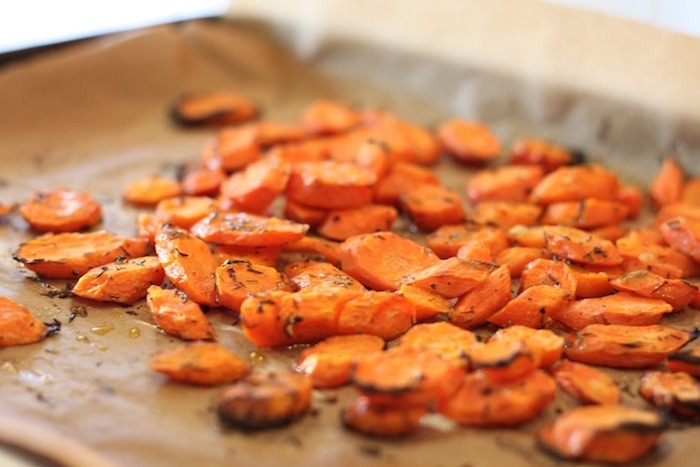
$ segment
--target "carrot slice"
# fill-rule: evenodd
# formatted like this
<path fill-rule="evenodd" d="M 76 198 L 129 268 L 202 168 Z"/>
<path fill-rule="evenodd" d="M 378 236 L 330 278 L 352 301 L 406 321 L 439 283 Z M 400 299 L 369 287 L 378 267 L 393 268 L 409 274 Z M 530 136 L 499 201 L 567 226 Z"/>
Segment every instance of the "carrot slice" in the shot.
<path fill-rule="evenodd" d="M 156 236 L 167 222 L 165 220 L 155 216 L 153 213 L 138 213 L 137 220 L 137 233 L 139 238 L 142 239 L 148 243 L 153 244 Z"/>
<path fill-rule="evenodd" d="M 155 323 L 167 334 L 185 340 L 212 340 L 216 339 L 216 333 L 207 319 L 198 303 L 194 302 L 183 292 L 176 289 L 164 289 L 160 286 L 153 285 L 148 288 L 146 299 Z"/>
<path fill-rule="evenodd" d="M 215 271 L 218 266 L 208 246 L 203 241 L 181 229 L 166 226 L 155 237 L 155 247 L 158 258 L 164 269 L 165 274 L 173 285 L 189 296 L 192 300 L 201 305 L 218 306 L 216 290 Z"/>
<path fill-rule="evenodd" d="M 570 359 L 579 362 L 616 368 L 641 368 L 653 366 L 661 362 L 666 356 L 675 352 L 696 336 L 688 331 L 661 325 L 635 326 L 609 324 L 611 325 L 592 324 L 579 331 L 565 349 L 566 356 Z"/>
<path fill-rule="evenodd" d="M 685 349 L 668 355 L 666 362 L 666 366 L 670 372 L 684 372 L 696 377 L 700 377 L 700 348 L 695 347 L 691 349 Z"/>
<path fill-rule="evenodd" d="M 295 370 L 311 378 L 314 388 L 336 388 L 349 383 L 351 370 L 354 362 L 366 355 L 383 351 L 385 344 L 384 340 L 376 336 L 365 334 L 358 334 L 354 335 L 332 336 L 304 350 L 296 361 Z"/>
<path fill-rule="evenodd" d="M 497 254 L 494 260 L 495 263 L 501 265 L 506 265 L 511 273 L 512 277 L 520 277 L 526 265 L 538 259 L 549 259 L 552 255 L 542 248 L 514 246 L 503 250 Z"/>
<path fill-rule="evenodd" d="M 590 366 L 580 363 L 564 360 L 555 367 L 552 372 L 559 386 L 566 392 L 582 403 L 587 404 L 617 404 L 620 400 L 620 389 L 615 381 L 602 371 Z"/>
<path fill-rule="evenodd" d="M 261 373 L 251 375 L 235 383 L 224 391 L 221 395 L 217 407 L 219 418 L 227 424 L 247 429 L 266 429 L 286 425 L 299 418 L 310 409 L 311 403 L 312 385 L 310 379 L 297 373 L 289 372 L 285 373 Z"/>
<path fill-rule="evenodd" d="M 358 111 L 341 102 L 323 99 L 314 101 L 303 110 L 301 119 L 303 127 L 311 134 L 320 135 L 330 135 L 345 132 L 360 124 L 360 115 Z"/>
<path fill-rule="evenodd" d="M 479 123 L 458 118 L 453 118 L 441 124 L 437 131 L 437 136 L 443 147 L 459 161 L 472 164 L 478 164 L 487 162 L 496 158 L 499 154 L 501 150 L 501 144 L 497 137 L 485 126 Z"/>
<path fill-rule="evenodd" d="M 481 170 L 467 180 L 465 188 L 468 199 L 474 204 L 499 201 L 522 202 L 527 201 L 533 189 L 539 184 L 543 177 L 543 170 L 536 166 L 503 166 L 495 169 Z"/>
<path fill-rule="evenodd" d="M 445 259 L 456 255 L 461 247 L 472 241 L 477 240 L 482 242 L 489 246 L 493 255 L 497 255 L 501 251 L 510 246 L 506 235 L 503 230 L 493 227 L 483 226 L 479 226 L 472 224 L 462 224 L 458 225 L 447 225 L 443 226 L 426 236 L 426 243 L 431 250 L 439 257 Z"/>
<path fill-rule="evenodd" d="M 599 267 L 592 265 L 571 265 L 570 268 L 576 280 L 576 298 L 588 298 L 601 297 L 613 293 L 615 289 L 611 285 L 611 280 L 620 275 L 621 269 L 615 266 L 611 267 Z"/>
<path fill-rule="evenodd" d="M 247 376 L 251 371 L 251 366 L 247 361 L 231 352 L 221 345 L 210 342 L 193 342 L 168 350 L 160 352 L 151 357 L 150 366 L 154 371 L 161 373 L 178 382 L 203 386 L 214 386 L 237 381 Z"/>
<path fill-rule="evenodd" d="M 605 324 L 617 324 L 631 326 L 646 326 L 658 323 L 663 316 L 672 311 L 672 306 L 661 300 L 643 297 L 624 292 L 597 298 L 588 298 L 575 301 L 558 310 L 553 310 L 547 314 L 547 318 L 552 319 L 565 325 L 574 330 L 580 330 L 589 325 L 598 323 Z"/>
<path fill-rule="evenodd" d="M 344 303 L 337 318 L 337 333 L 342 335 L 364 333 L 378 336 L 385 340 L 392 340 L 406 332 L 415 322 L 415 305 L 403 296 L 389 292 L 379 291 L 369 291 Z"/>
<path fill-rule="evenodd" d="M 453 257 L 445 260 L 441 260 L 435 264 L 418 270 L 405 278 L 404 283 L 437 293 L 445 298 L 450 299 L 462 296 L 472 290 L 485 280 L 496 267 L 494 264 L 471 260 L 463 260 L 457 257 Z"/>
<path fill-rule="evenodd" d="M 307 235 L 295 242 L 289 243 L 283 246 L 284 251 L 291 252 L 298 252 L 311 253 L 319 255 L 332 264 L 336 266 L 340 266 L 341 248 L 341 243 L 316 237 L 312 237 Z"/>
<path fill-rule="evenodd" d="M 542 167 L 546 172 L 550 172 L 562 166 L 575 164 L 583 162 L 584 157 L 582 153 L 573 151 L 561 146 L 545 140 L 529 137 L 520 137 L 513 143 L 510 158 L 510 164 L 536 165 Z"/>
<path fill-rule="evenodd" d="M 613 266 L 622 263 L 623 259 L 614 244 L 607 240 L 602 239 L 591 234 L 575 228 L 559 226 L 545 226 L 543 230 L 545 235 L 545 245 L 548 251 L 557 256 L 581 263 L 608 266 Z"/>
<path fill-rule="evenodd" d="M 16 206 L 11 204 L 4 204 L 0 202 L 0 217 L 5 216 L 13 212 L 16 208 Z"/>
<path fill-rule="evenodd" d="M 325 209 L 347 209 L 359 207 L 370 203 L 372 196 L 372 188 L 376 181 L 376 175 L 370 170 L 355 164 L 329 161 L 321 162 L 306 162 L 296 164 L 293 169 L 287 186 L 286 195 L 291 200 L 307 206 Z"/>
<path fill-rule="evenodd" d="M 0 296 L 0 348 L 21 345 L 36 343 L 44 339 L 48 331 L 47 327 L 27 309 L 23 306 L 7 297 Z"/>
<path fill-rule="evenodd" d="M 246 260 L 253 263 L 275 268 L 277 266 L 281 250 L 281 246 L 265 246 L 251 247 L 231 245 L 216 245 L 213 252 L 214 259 L 219 266 L 227 261 L 237 261 Z"/>
<path fill-rule="evenodd" d="M 553 286 L 547 285 L 535 285 L 526 289 L 512 300 L 505 305 L 502 309 L 493 314 L 488 319 L 487 321 L 500 327 L 504 327 L 517 324 L 537 329 L 543 327 L 546 317 L 556 314 L 569 303 L 569 294 L 563 290 Z"/>
<path fill-rule="evenodd" d="M 344 426 L 348 429 L 366 435 L 387 438 L 406 436 L 419 427 L 420 420 L 427 412 L 426 408 L 410 406 L 406 407 L 402 406 L 398 407 L 380 405 L 372 403 L 368 397 L 359 397 L 341 411 L 341 419 Z"/>
<path fill-rule="evenodd" d="M 191 227 L 191 232 L 198 237 L 208 242 L 231 245 L 252 247 L 281 245 L 301 240 L 310 226 L 272 217 L 266 217 L 245 213 L 228 213 L 214 212 Z"/>
<path fill-rule="evenodd" d="M 388 172 L 384 177 L 379 179 L 373 190 L 373 199 L 375 203 L 394 205 L 398 205 L 400 201 L 401 195 L 420 185 L 426 185 L 439 186 L 440 182 L 439 178 L 433 171 L 414 163 L 400 161 L 391 165 Z"/>
<path fill-rule="evenodd" d="M 248 164 L 244 169 L 234 173 L 221 184 L 221 196 L 231 202 L 233 208 L 239 210 L 257 214 L 264 214 L 277 197 L 283 193 L 286 188 L 291 172 L 290 165 L 274 158 L 269 157 Z"/>
<path fill-rule="evenodd" d="M 256 128 L 260 144 L 264 147 L 269 147 L 277 145 L 302 141 L 308 137 L 308 133 L 302 125 L 297 123 L 285 123 L 267 120 L 262 120 L 248 124 Z"/>
<path fill-rule="evenodd" d="M 150 207 L 156 205 L 162 200 L 182 195 L 182 189 L 178 181 L 156 175 L 152 175 L 147 177 L 139 179 L 129 184 L 122 192 L 122 199 L 126 202 L 138 206 Z"/>
<path fill-rule="evenodd" d="M 618 251 L 623 258 L 623 269 L 629 271 L 645 269 L 660 276 L 675 279 L 683 277 L 690 277 L 696 275 L 698 267 L 696 263 L 686 255 L 667 246 L 659 245 L 656 241 L 649 238 L 647 234 L 634 231 L 626 236 L 617 240 L 616 245 Z"/>
<path fill-rule="evenodd" d="M 470 221 L 476 224 L 495 226 L 504 229 L 509 229 L 516 225 L 523 225 L 530 226 L 536 224 L 542 213 L 542 207 L 533 204 L 507 201 L 497 201 L 495 202 L 483 202 L 477 205 L 468 217 Z"/>
<path fill-rule="evenodd" d="M 450 301 L 434 292 L 428 291 L 413 285 L 402 284 L 398 292 L 402 296 L 415 305 L 416 321 L 419 322 L 425 321 L 440 315 L 449 315 L 452 311 L 452 307 Z"/>
<path fill-rule="evenodd" d="M 359 147 L 356 155 L 352 161 L 359 166 L 364 167 L 372 171 L 375 175 L 378 181 L 385 177 L 393 165 L 390 159 L 390 150 L 388 146 L 381 141 L 373 140 L 368 140 Z"/>
<path fill-rule="evenodd" d="M 338 288 L 356 292 L 360 295 L 366 291 L 364 286 L 352 277 L 329 263 L 309 260 L 290 263 L 283 270 L 296 291 L 311 288 L 319 290 L 327 289 L 332 290 Z"/>
<path fill-rule="evenodd" d="M 444 187 L 425 184 L 413 188 L 401 196 L 400 200 L 403 209 L 415 226 L 424 231 L 432 231 L 444 225 L 458 224 L 464 222 L 465 213 L 462 201 L 457 193 L 450 189 Z"/>
<path fill-rule="evenodd" d="M 166 199 L 159 202 L 156 207 L 155 214 L 158 218 L 171 223 L 180 228 L 188 229 L 197 222 L 209 215 L 214 208 L 214 200 L 208 197 L 181 196 Z"/>
<path fill-rule="evenodd" d="M 682 169 L 673 157 L 667 156 L 663 160 L 660 170 L 656 174 L 651 183 L 649 191 L 652 200 L 657 209 L 665 205 L 677 202 L 681 199 L 685 177 Z"/>
<path fill-rule="evenodd" d="M 639 389 L 640 395 L 655 406 L 661 409 L 669 409 L 674 413 L 685 418 L 694 418 L 700 415 L 700 383 L 687 373 L 681 372 L 668 373 L 657 371 L 647 371 L 642 378 Z"/>
<path fill-rule="evenodd" d="M 471 351 L 480 344 L 475 334 L 469 331 L 445 322 L 417 324 L 407 331 L 398 341 L 398 347 L 411 348 L 420 351 L 432 352 L 445 359 L 466 367 L 468 363 L 468 359 Z"/>
<path fill-rule="evenodd" d="M 546 246 L 545 233 L 546 226 L 533 226 L 517 225 L 510 228 L 507 233 L 508 240 L 517 246 L 533 248 L 543 248 Z"/>
<path fill-rule="evenodd" d="M 577 201 L 589 198 L 605 200 L 615 200 L 621 187 L 616 175 L 599 165 L 593 164 L 581 166 L 561 167 L 546 175 L 533 190 L 529 200 L 538 204 L 547 205 L 558 202 Z"/>
<path fill-rule="evenodd" d="M 645 297 L 663 300 L 672 306 L 673 311 L 679 311 L 686 307 L 693 299 L 698 292 L 696 287 L 685 281 L 678 279 L 666 279 L 662 277 L 645 270 L 638 270 L 625 273 L 610 282 L 616 290 L 630 292 Z"/>
<path fill-rule="evenodd" d="M 577 201 L 554 202 L 548 205 L 541 220 L 542 224 L 557 225 L 566 225 L 582 229 L 593 229 L 605 226 L 614 225 L 628 217 L 629 211 L 628 207 L 621 202 L 608 200 L 601 200 L 593 198 L 584 198 Z"/>
<path fill-rule="evenodd" d="M 342 270 L 356 279 L 366 286 L 378 290 L 398 290 L 406 276 L 417 269 L 425 268 L 436 264 L 440 261 L 432 252 L 421 246 L 392 232 L 379 232 L 372 234 L 366 234 L 348 238 L 341 246 L 341 260 Z"/>
<path fill-rule="evenodd" d="M 655 411 L 606 404 L 578 407 L 565 412 L 538 432 L 538 441 L 543 448 L 560 458 L 594 462 L 622 464 L 635 461 L 651 451 L 654 447 L 666 424 L 662 415 Z"/>
<path fill-rule="evenodd" d="M 132 304 L 145 297 L 148 289 L 152 285 L 160 285 L 164 278 L 164 270 L 156 256 L 146 256 L 141 258 L 121 259 L 92 269 L 82 276 L 71 290 L 73 294 L 80 297 L 100 301 L 114 302 L 124 304 Z"/>
<path fill-rule="evenodd" d="M 628 218 L 633 219 L 638 216 L 644 203 L 644 196 L 641 189 L 639 187 L 632 185 L 624 185 L 619 189 L 616 199 L 627 207 L 628 213 Z"/>
<path fill-rule="evenodd" d="M 484 427 L 501 427 L 518 426 L 535 418 L 553 400 L 556 390 L 556 384 L 553 379 L 542 370 L 536 370 L 519 380 L 502 384 L 495 383 L 480 372 L 470 373 L 464 376 L 456 393 L 448 399 L 443 400 L 439 407 L 439 412 L 461 425 Z"/>
<path fill-rule="evenodd" d="M 204 167 L 187 172 L 181 181 L 182 192 L 187 195 L 194 196 L 213 196 L 219 193 L 220 187 L 226 178 L 225 173 L 219 169 L 211 169 Z"/>
<path fill-rule="evenodd" d="M 488 318 L 508 304 L 512 298 L 511 287 L 511 277 L 508 268 L 504 265 L 495 270 L 482 282 L 470 292 L 462 297 L 456 302 L 452 311 L 449 316 L 450 323 L 466 329 L 473 329 L 487 322 Z"/>
<path fill-rule="evenodd" d="M 573 299 L 577 288 L 576 278 L 571 269 L 566 263 L 547 259 L 536 259 L 525 266 L 522 272 L 520 286 L 521 291 L 534 286 L 543 285 L 549 285 L 560 289 L 565 292 L 568 298 Z"/>
<path fill-rule="evenodd" d="M 259 264 L 254 264 L 247 260 L 233 260 L 225 263 L 216 269 L 216 287 L 219 304 L 239 313 L 241 304 L 249 295 L 278 290 L 292 292 L 291 288 L 286 281 L 283 275 L 273 268 Z"/>
<path fill-rule="evenodd" d="M 683 217 L 678 217 L 665 222 L 659 227 L 664 239 L 671 247 L 692 258 L 698 263 L 700 263 L 700 222 Z"/>
<path fill-rule="evenodd" d="M 620 224 L 613 224 L 591 230 L 591 233 L 605 240 L 613 241 L 613 242 L 623 237 L 628 234 L 630 230 L 627 226 Z"/>
<path fill-rule="evenodd" d="M 695 177 L 687 181 L 686 181 L 683 187 L 681 198 L 681 202 L 694 207 L 700 207 L 700 177 Z"/>
<path fill-rule="evenodd" d="M 368 205 L 357 208 L 344 210 L 332 210 L 328 212 L 324 219 L 317 228 L 319 234 L 329 239 L 342 241 L 356 235 L 390 230 L 392 225 L 398 216 L 397 210 L 391 206 L 379 205 Z"/>
<path fill-rule="evenodd" d="M 98 223 L 102 216 L 101 206 L 89 193 L 65 188 L 56 188 L 49 191 L 36 192 L 32 197 L 20 206 L 19 211 L 21 215 L 34 230 L 45 232 L 75 232 L 94 225 Z"/>
<path fill-rule="evenodd" d="M 486 243 L 478 240 L 473 240 L 466 243 L 466 244 L 459 248 L 456 255 L 460 260 L 471 260 L 492 263 L 494 263 L 494 258 L 490 248 Z"/>
<path fill-rule="evenodd" d="M 91 269 L 114 261 L 120 257 L 140 257 L 146 253 L 147 242 L 141 239 L 133 239 L 112 234 L 105 231 L 98 231 L 85 233 L 72 233 L 46 234 L 21 244 L 13 257 L 27 268 L 46 278 L 63 279 L 74 279 L 83 275 Z"/>
<path fill-rule="evenodd" d="M 232 172 L 243 168 L 261 157 L 261 146 L 259 133 L 254 126 L 242 126 L 238 127 L 229 127 L 221 130 L 212 138 L 205 143 L 200 156 L 202 166 L 214 170 L 218 169 L 227 172 Z"/>
<path fill-rule="evenodd" d="M 287 332 L 287 324 L 281 320 L 279 304 L 282 296 L 286 293 L 278 292 L 273 294 L 253 296 L 249 297 L 241 304 L 240 311 L 240 316 L 242 328 L 245 335 L 252 343 L 261 348 L 266 347 L 277 347 L 285 345 L 290 345 L 295 343 Z"/>
<path fill-rule="evenodd" d="M 216 126 L 237 124 L 255 118 L 257 110 L 253 102 L 242 96 L 228 92 L 219 91 L 193 94 L 182 97 L 176 102 L 171 111 L 172 118 L 179 124 L 188 126 L 205 125 L 212 125 Z"/>
<path fill-rule="evenodd" d="M 532 353 L 529 346 L 522 340 L 514 339 L 496 339 L 488 341 L 482 345 L 473 347 L 468 354 L 470 370 L 481 372 L 485 378 L 497 384 L 501 384 L 519 380 L 534 372 L 539 366 L 537 355 Z"/>
<path fill-rule="evenodd" d="M 657 227 L 669 220 L 679 217 L 683 217 L 696 221 L 700 220 L 700 205 L 692 205 L 685 203 L 673 203 L 662 206 L 657 212 L 655 218 L 654 227 Z M 655 229 L 652 231 L 659 235 L 660 244 L 664 244 L 663 238 L 659 232 Z"/>

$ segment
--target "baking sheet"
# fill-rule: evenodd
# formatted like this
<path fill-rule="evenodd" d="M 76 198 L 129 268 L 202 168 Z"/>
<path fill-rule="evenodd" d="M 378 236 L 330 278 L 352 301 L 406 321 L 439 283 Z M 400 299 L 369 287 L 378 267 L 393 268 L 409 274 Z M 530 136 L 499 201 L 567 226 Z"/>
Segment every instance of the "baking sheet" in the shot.
<path fill-rule="evenodd" d="M 487 122 L 506 143 L 521 134 L 535 134 L 580 147 L 635 181 L 649 181 L 659 155 L 675 149 L 688 170 L 697 172 L 700 131 L 692 116 L 664 116 L 631 102 L 520 79 L 514 75 L 350 40 L 328 38 L 301 61 L 288 47 L 298 31 L 257 21 L 197 21 L 89 41 L 11 64 L 0 71 L 0 201 L 23 201 L 34 189 L 62 185 L 90 191 L 104 204 L 104 229 L 133 236 L 137 209 L 122 205 L 118 193 L 127 182 L 152 172 L 171 173 L 182 163 L 193 161 L 211 130 L 181 130 L 167 121 L 169 103 L 184 92 L 227 88 L 258 100 L 266 118 L 292 121 L 313 97 L 337 97 L 356 104 L 386 108 L 418 123 L 432 125 L 453 114 L 477 117 Z M 49 297 L 65 282 L 38 283 L 12 259 L 11 254 L 30 235 L 17 215 L 0 221 L 0 293 L 27 305 L 44 321 L 61 320 L 61 332 L 37 345 L 0 349 L 0 415 L 57 431 L 89 446 L 112 461 L 130 466 L 249 465 L 283 465 L 520 466 L 561 464 L 536 448 L 533 433 L 557 412 L 573 403 L 561 394 L 539 419 L 516 430 L 479 430 L 455 427 L 436 416 L 425 423 L 416 435 L 402 441 L 377 441 L 343 431 L 338 420 L 339 409 L 353 394 L 349 389 L 314 394 L 314 413 L 288 428 L 252 434 L 228 429 L 218 423 L 214 408 L 219 389 L 193 388 L 171 383 L 147 369 L 150 354 L 179 344 L 154 328 L 144 303 L 129 307 L 98 306 L 70 298 Z M 218 330 L 221 343 L 254 360 L 259 371 L 288 368 L 291 351 L 256 351 L 225 312 L 213 311 L 208 315 Z M 685 465 L 698 455 L 697 428 L 667 432 L 657 452 L 644 462 L 653 465 Z M 468 171 L 456 172 L 448 162 L 441 167 L 448 186 L 461 190 Z M 639 372 L 624 373 L 624 400 L 637 406 L 636 387 Z M 688 313 L 675 318 L 680 325 L 690 325 L 695 316 Z M 88 316 L 81 316 L 79 306 L 86 306 Z"/>

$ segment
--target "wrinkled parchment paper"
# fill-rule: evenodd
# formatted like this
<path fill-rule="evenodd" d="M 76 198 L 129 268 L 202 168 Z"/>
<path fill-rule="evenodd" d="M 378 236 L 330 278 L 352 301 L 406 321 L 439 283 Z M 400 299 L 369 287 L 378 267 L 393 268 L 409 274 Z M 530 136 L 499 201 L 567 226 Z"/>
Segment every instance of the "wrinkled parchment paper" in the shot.
<path fill-rule="evenodd" d="M 514 75 L 422 54 L 364 44 L 361 39 L 325 39 L 301 60 L 292 52 L 296 29 L 253 20 L 190 22 L 86 41 L 13 63 L 0 70 L 0 201 L 21 202 L 36 189 L 62 185 L 89 191 L 104 204 L 103 229 L 134 236 L 137 210 L 121 203 L 119 193 L 125 183 L 149 173 L 172 174 L 180 164 L 194 160 L 212 130 L 181 130 L 167 120 L 168 107 L 178 95 L 196 90 L 229 89 L 256 99 L 267 118 L 292 122 L 305 104 L 315 97 L 340 98 L 358 105 L 384 107 L 416 122 L 431 126 L 454 113 L 486 121 L 506 143 L 521 134 L 537 135 L 582 148 L 634 181 L 647 182 L 656 168 L 658 155 L 674 149 L 688 170 L 697 172 L 700 130 L 692 115 L 659 113 L 629 100 L 523 80 Z M 148 370 L 148 358 L 155 352 L 179 344 L 155 329 L 144 303 L 128 307 L 89 304 L 76 299 L 52 297 L 65 281 L 37 282 L 11 258 L 13 250 L 31 235 L 18 215 L 0 220 L 0 292 L 26 305 L 44 321 L 60 320 L 61 332 L 37 345 L 0 350 L 0 415 L 55 430 L 90 447 L 112 462 L 133 466 L 249 465 L 322 466 L 390 465 L 421 466 L 560 465 L 536 448 L 533 433 L 558 411 L 573 404 L 562 394 L 537 420 L 516 430 L 478 430 L 455 427 L 439 417 L 427 420 L 416 435 L 401 441 L 372 440 L 343 431 L 339 422 L 339 410 L 353 394 L 349 389 L 314 394 L 314 413 L 288 428 L 250 434 L 225 428 L 217 420 L 214 407 L 220 389 L 203 389 L 174 384 Z M 244 339 L 231 314 L 214 310 L 208 315 L 218 330 L 221 343 L 256 362 L 257 371 L 288 368 L 295 351 L 259 351 Z M 700 454 L 697 444 L 698 428 L 667 432 L 659 448 L 646 462 L 651 465 L 685 465 Z M 641 406 L 636 394 L 639 373 L 607 371 L 618 376 L 624 385 L 624 401 Z M 447 185 L 461 191 L 467 172 L 446 162 L 439 168 Z M 688 327 L 695 320 L 691 312 L 669 320 Z"/>

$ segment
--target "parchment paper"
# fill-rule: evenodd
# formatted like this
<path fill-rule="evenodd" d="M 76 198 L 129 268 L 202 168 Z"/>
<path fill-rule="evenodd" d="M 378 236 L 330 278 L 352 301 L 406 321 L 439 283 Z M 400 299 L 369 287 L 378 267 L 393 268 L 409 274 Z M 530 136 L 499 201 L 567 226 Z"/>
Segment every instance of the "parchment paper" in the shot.
<path fill-rule="evenodd" d="M 486 121 L 507 143 L 520 134 L 535 134 L 580 147 L 636 181 L 647 182 L 656 167 L 658 155 L 675 147 L 688 170 L 698 172 L 693 163 L 700 152 L 698 121 L 689 115 L 664 115 L 626 99 L 532 83 L 517 76 L 420 54 L 365 44 L 361 40 L 327 39 L 301 61 L 288 46 L 299 30 L 254 20 L 198 21 L 87 41 L 5 66 L 0 73 L 0 201 L 22 202 L 34 189 L 62 185 L 90 191 L 104 204 L 104 229 L 134 235 L 137 210 L 122 204 L 118 196 L 125 183 L 152 172 L 172 173 L 179 164 L 194 160 L 211 130 L 183 130 L 172 126 L 167 117 L 168 106 L 183 92 L 228 88 L 258 100 L 266 118 L 293 121 L 303 106 L 315 97 L 336 97 L 358 104 L 386 108 L 416 122 L 431 125 L 457 113 Z M 339 410 L 352 395 L 351 389 L 314 394 L 314 413 L 288 428 L 255 434 L 226 429 L 218 423 L 214 408 L 219 389 L 201 389 L 170 383 L 147 368 L 152 353 L 179 344 L 156 329 L 143 302 L 131 307 L 100 306 L 70 298 L 49 297 L 48 292 L 65 287 L 63 280 L 44 284 L 33 280 L 10 256 L 20 242 L 32 236 L 17 214 L 0 221 L 0 293 L 25 304 L 44 321 L 60 320 L 61 333 L 35 345 L 0 350 L 0 415 L 60 432 L 96 450 L 109 460 L 129 466 L 251 465 L 320 466 L 330 465 L 519 466 L 561 464 L 536 448 L 533 432 L 573 401 L 562 395 L 537 420 L 516 430 L 476 430 L 455 427 L 438 417 L 428 420 L 415 436 L 399 441 L 372 440 L 343 431 L 338 420 Z M 652 465 L 691 465 L 700 453 L 697 444 L 698 428 L 667 432 L 658 451 L 645 461 Z M 217 327 L 221 343 L 245 356 L 257 350 L 244 339 L 231 314 L 214 310 L 208 315 Z M 252 356 L 258 371 L 287 368 L 293 351 L 263 351 Z M 636 396 L 638 372 L 611 372 L 623 381 L 625 402 L 643 406 Z M 447 185 L 460 190 L 469 171 L 444 162 L 440 168 Z M 687 327 L 696 320 L 691 312 L 670 320 Z M 80 316 L 80 306 L 86 306 L 87 316 Z"/>

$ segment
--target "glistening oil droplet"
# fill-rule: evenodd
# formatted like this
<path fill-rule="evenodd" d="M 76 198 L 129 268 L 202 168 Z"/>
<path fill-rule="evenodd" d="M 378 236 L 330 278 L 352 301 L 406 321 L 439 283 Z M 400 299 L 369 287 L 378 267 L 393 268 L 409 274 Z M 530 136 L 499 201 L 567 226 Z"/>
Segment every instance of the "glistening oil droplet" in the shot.
<path fill-rule="evenodd" d="M 140 336 L 140 332 L 139 328 L 133 327 L 128 330 L 128 336 L 131 338 L 137 338 Z"/>
<path fill-rule="evenodd" d="M 257 351 L 251 351 L 249 354 L 249 361 L 250 361 L 252 365 L 256 365 L 264 363 L 266 361 L 266 357 L 264 354 Z"/>
<path fill-rule="evenodd" d="M 114 329 L 114 326 L 110 324 L 105 324 L 107 325 L 95 326 L 91 328 L 91 332 L 98 335 L 104 335 L 110 332 Z"/>

